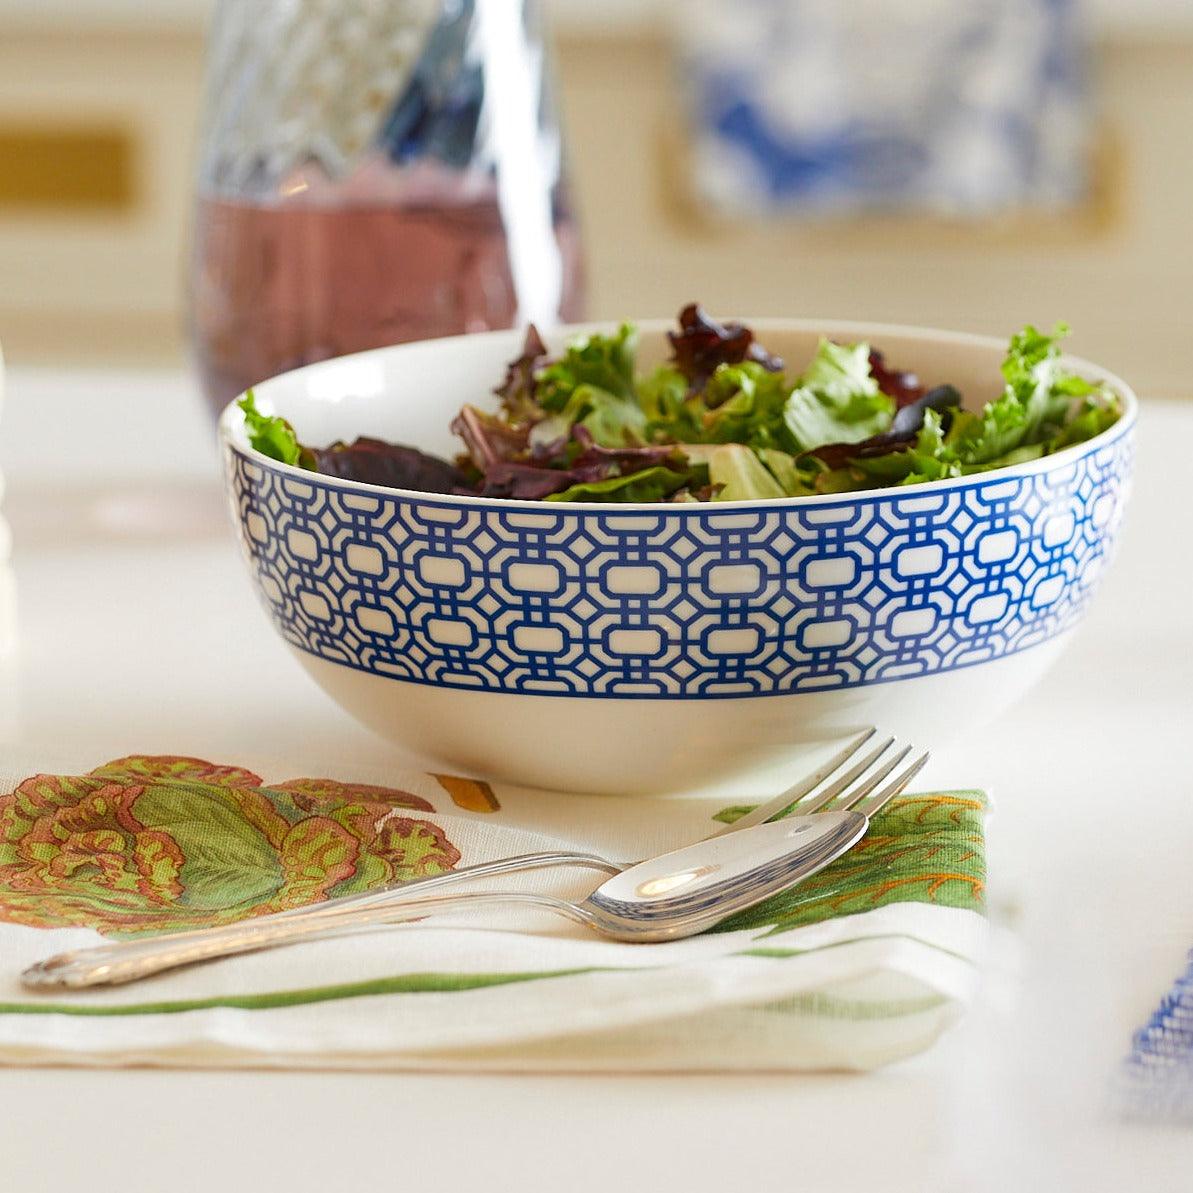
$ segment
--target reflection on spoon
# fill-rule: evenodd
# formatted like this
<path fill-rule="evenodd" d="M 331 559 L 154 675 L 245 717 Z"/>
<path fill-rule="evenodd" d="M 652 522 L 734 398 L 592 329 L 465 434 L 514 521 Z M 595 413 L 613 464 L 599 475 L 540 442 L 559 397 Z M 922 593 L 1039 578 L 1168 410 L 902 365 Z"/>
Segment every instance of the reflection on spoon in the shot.
<path fill-rule="evenodd" d="M 643 898 L 655 898 L 665 895 L 692 883 L 701 878 L 720 870 L 720 866 L 708 865 L 669 875 L 649 879 L 636 886 L 636 893 Z"/>

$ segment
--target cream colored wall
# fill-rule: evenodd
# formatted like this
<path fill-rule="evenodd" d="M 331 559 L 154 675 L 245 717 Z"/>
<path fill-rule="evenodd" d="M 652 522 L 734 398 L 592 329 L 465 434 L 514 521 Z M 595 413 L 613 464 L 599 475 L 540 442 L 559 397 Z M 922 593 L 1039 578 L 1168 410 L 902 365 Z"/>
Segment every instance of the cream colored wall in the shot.
<path fill-rule="evenodd" d="M 179 290 L 184 226 L 188 211 L 192 149 L 202 55 L 201 39 L 194 33 L 113 34 L 82 37 L 8 31 L 0 40 L 0 123 L 48 127 L 113 127 L 126 130 L 133 150 L 134 201 L 125 212 L 88 214 L 75 211 L 0 209 L 0 330 L 10 359 L 176 358 L 181 340 Z"/>
<path fill-rule="evenodd" d="M 560 72 L 578 203 L 587 233 L 592 314 L 599 317 L 668 314 L 693 297 L 720 311 L 868 318 L 1006 332 L 1021 321 L 1065 318 L 1076 328 L 1073 347 L 1125 373 L 1148 394 L 1193 396 L 1193 376 L 1180 347 L 1187 334 L 1186 296 L 1193 287 L 1193 240 L 1185 230 L 1193 202 L 1193 43 L 1111 45 L 1102 54 L 1099 79 L 1106 117 L 1101 192 L 1089 210 L 1065 218 L 968 227 L 905 221 L 823 224 L 752 222 L 736 226 L 704 218 L 687 200 L 677 96 L 662 44 L 650 39 L 568 39 L 560 47 Z M 88 115 L 127 123 L 136 147 L 140 198 L 126 216 L 0 215 L 0 336 L 13 360 L 86 361 L 177 360 L 183 352 L 182 281 L 191 156 L 202 48 L 194 31 L 78 36 L 8 33 L 0 41 L 0 122 L 21 115 L 72 120 Z"/>

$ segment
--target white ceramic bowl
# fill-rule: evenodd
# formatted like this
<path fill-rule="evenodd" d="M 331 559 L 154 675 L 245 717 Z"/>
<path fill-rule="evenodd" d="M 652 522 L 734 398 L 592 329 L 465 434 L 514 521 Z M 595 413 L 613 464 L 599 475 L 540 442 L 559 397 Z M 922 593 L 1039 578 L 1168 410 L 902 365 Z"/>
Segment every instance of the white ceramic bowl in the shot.
<path fill-rule="evenodd" d="M 897 489 L 806 499 L 689 505 L 554 504 L 420 494 L 347 482 L 279 464 L 249 449 L 240 412 L 230 406 L 221 419 L 229 493 L 253 577 L 275 625 L 304 667 L 337 703 L 387 738 L 451 770 L 555 789 L 624 793 L 696 790 L 732 777 L 745 794 L 774 788 L 812 746 L 873 723 L 931 746 L 956 726 L 975 727 L 1022 694 L 1053 660 L 1081 615 L 1109 560 L 1127 492 L 1137 402 L 1126 384 L 1093 365 L 1073 360 L 1083 374 L 1109 380 L 1124 398 L 1125 416 L 1103 436 L 1046 458 L 981 476 Z M 397 346 L 304 367 L 255 387 L 260 406 L 289 418 L 303 441 L 318 444 L 368 434 L 450 455 L 458 448 L 447 426 L 462 403 L 491 404 L 490 391 L 520 347 L 520 332 L 499 332 Z M 976 405 L 998 393 L 1004 341 L 897 327 L 802 321 L 751 320 L 762 341 L 798 371 L 822 333 L 846 341 L 867 340 L 929 384 L 952 382 Z M 666 322 L 644 322 L 640 360 L 646 366 L 666 356 Z M 577 328 L 551 335 L 557 346 Z"/>

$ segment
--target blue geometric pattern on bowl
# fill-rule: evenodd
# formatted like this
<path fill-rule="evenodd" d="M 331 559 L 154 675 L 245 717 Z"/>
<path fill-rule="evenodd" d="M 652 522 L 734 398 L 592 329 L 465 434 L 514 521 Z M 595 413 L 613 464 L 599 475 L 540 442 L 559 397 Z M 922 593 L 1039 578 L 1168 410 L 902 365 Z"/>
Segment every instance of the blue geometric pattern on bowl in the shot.
<path fill-rule="evenodd" d="M 1011 655 L 1062 633 L 1077 621 L 1109 559 L 1126 495 L 1131 453 L 1129 427 L 1122 425 L 1082 454 L 1030 475 L 1001 473 L 933 489 L 897 489 L 821 502 L 770 502 L 744 510 L 705 504 L 630 511 L 403 496 L 291 471 L 229 449 L 233 498 L 244 544 L 261 593 L 285 640 L 315 656 L 382 676 L 445 687 L 595 697 L 738 697 L 839 689 L 947 671 Z"/>

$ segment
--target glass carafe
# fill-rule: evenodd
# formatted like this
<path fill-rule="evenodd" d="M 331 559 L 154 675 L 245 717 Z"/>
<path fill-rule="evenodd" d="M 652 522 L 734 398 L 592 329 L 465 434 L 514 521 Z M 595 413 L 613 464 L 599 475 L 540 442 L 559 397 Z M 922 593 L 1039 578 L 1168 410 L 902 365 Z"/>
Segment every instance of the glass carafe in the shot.
<path fill-rule="evenodd" d="M 224 0 L 215 11 L 209 51 L 205 118 L 200 140 L 190 308 L 193 343 L 207 399 L 215 410 L 265 377 L 316 360 L 392 343 L 533 322 L 547 325 L 581 316 L 581 267 L 577 232 L 566 192 L 561 139 L 551 95 L 549 64 L 533 0 Z"/>

